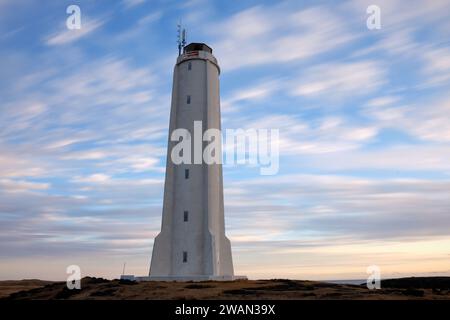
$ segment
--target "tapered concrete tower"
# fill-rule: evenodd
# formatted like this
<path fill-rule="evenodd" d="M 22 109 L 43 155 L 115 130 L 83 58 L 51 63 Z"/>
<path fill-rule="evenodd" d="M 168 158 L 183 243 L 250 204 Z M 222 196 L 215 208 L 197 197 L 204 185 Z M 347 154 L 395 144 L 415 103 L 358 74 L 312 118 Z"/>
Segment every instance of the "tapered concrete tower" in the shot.
<path fill-rule="evenodd" d="M 155 239 L 152 256 L 149 278 L 156 280 L 230 280 L 235 279 L 233 268 L 230 241 L 225 237 L 222 164 L 207 164 L 203 161 L 195 161 L 193 151 L 191 164 L 174 164 L 171 158 L 172 149 L 178 142 L 170 139 L 172 133 L 175 129 L 184 128 L 194 137 L 194 121 L 201 121 L 202 127 L 200 134 L 210 128 L 221 129 L 221 123 L 219 93 L 219 79 L 220 69 L 210 47 L 202 43 L 192 43 L 184 47 L 183 52 L 178 58 L 174 69 L 167 158 L 161 231 Z M 191 146 L 194 151 L 194 138 L 191 138 Z"/>

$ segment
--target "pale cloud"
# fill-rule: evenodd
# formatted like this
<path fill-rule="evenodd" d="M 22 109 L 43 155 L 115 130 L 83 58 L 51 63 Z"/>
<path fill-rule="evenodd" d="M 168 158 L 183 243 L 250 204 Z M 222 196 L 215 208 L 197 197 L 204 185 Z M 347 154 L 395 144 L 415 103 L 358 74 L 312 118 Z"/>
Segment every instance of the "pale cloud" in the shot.
<path fill-rule="evenodd" d="M 93 150 L 94 151 L 82 151 L 70 152 L 63 155 L 61 157 L 62 160 L 95 160 L 102 159 L 108 157 L 108 155 L 106 152 Z"/>
<path fill-rule="evenodd" d="M 103 185 L 105 187 L 139 187 L 143 187 L 153 185 L 161 185 L 164 181 L 161 179 L 153 179 L 145 178 L 133 180 L 134 179 L 116 178 L 111 176 L 103 173 L 96 173 L 91 175 L 85 176 L 77 176 L 70 180 L 70 182 L 78 184 L 86 184 L 84 185 L 94 184 L 100 187 L 99 185 Z M 107 192 L 109 190 L 105 189 L 101 191 Z"/>
<path fill-rule="evenodd" d="M 82 141 L 84 140 L 78 139 L 72 139 L 68 138 L 70 139 L 64 139 L 53 142 L 50 143 L 50 144 L 46 147 L 50 149 L 57 148 L 63 148 L 77 143 Z"/>
<path fill-rule="evenodd" d="M 143 17 L 138 20 L 138 25 L 140 26 L 149 24 L 159 20 L 162 16 L 163 13 L 160 11 L 155 11 L 157 12 L 153 12 Z"/>
<path fill-rule="evenodd" d="M 419 45 L 414 39 L 413 30 L 405 28 L 397 31 L 386 33 L 385 38 L 381 39 L 378 45 L 380 50 L 384 50 L 390 53 L 399 55 L 408 56 L 414 55 L 415 51 L 419 49 Z"/>
<path fill-rule="evenodd" d="M 261 226 L 257 229 L 271 229 L 271 222 L 274 228 L 279 230 L 282 225 L 284 237 L 310 237 L 314 239 L 316 235 L 329 236 L 341 236 L 352 233 L 352 241 L 358 239 L 390 239 L 406 237 L 415 238 L 426 236 L 434 237 L 440 235 L 445 235 L 449 226 L 448 213 L 449 201 L 446 191 L 450 184 L 450 180 L 405 179 L 374 179 L 332 175 L 315 175 L 297 174 L 263 178 L 259 178 L 239 183 L 243 191 L 239 194 L 225 194 L 229 202 L 227 206 L 231 216 L 239 219 L 239 224 L 247 225 L 242 227 L 251 228 L 252 221 L 262 220 L 266 223 L 264 228 Z M 251 194 L 256 203 L 250 208 L 242 201 Z M 244 212 L 253 212 L 252 219 L 240 216 Z M 269 205 L 282 198 L 288 200 L 276 205 Z M 401 230 L 392 225 L 394 221 L 402 225 Z M 326 203 L 326 210 L 318 209 L 318 205 Z M 276 220 L 290 221 L 286 224 L 278 225 Z M 237 228 L 237 221 L 233 220 L 231 229 Z M 368 229 L 366 223 L 372 225 Z"/>
<path fill-rule="evenodd" d="M 102 26 L 107 20 L 101 19 L 94 19 L 90 20 L 83 18 L 82 22 L 81 29 L 76 29 L 72 30 L 68 29 L 65 25 L 60 27 L 62 30 L 57 33 L 47 37 L 46 42 L 47 45 L 62 45 L 74 42 L 90 34 Z"/>
<path fill-rule="evenodd" d="M 112 41 L 116 42 L 121 45 L 125 41 L 132 40 L 137 41 L 148 34 L 149 26 L 155 23 L 160 20 L 163 15 L 163 11 L 155 11 L 148 14 L 139 19 L 133 26 L 120 33 L 116 33 Z"/>
<path fill-rule="evenodd" d="M 12 30 L 7 31 L 3 33 L 0 32 L 0 41 L 3 41 L 18 35 L 21 32 L 26 28 L 22 26 L 22 27 L 17 28 Z M 0 6 L 1 8 L 1 3 Z"/>
<path fill-rule="evenodd" d="M 450 123 L 447 118 L 442 115 L 450 114 L 450 98 L 446 97 L 437 99 L 430 99 L 423 102 L 405 106 L 396 104 L 380 106 L 373 106 L 366 110 L 367 115 L 374 117 L 377 121 L 379 126 L 397 129 L 403 131 L 416 137 L 420 140 L 445 143 L 450 141 Z"/>
<path fill-rule="evenodd" d="M 27 82 L 27 92 L 0 105 L 1 116 L 0 123 L 0 176 L 6 178 L 18 178 L 31 177 L 38 178 L 63 177 L 80 175 L 80 171 L 86 168 L 108 175 L 152 171 L 161 172 L 162 158 L 165 154 L 165 147 L 159 141 L 166 133 L 166 123 L 165 119 L 168 115 L 168 108 L 162 108 L 161 105 L 169 105 L 170 101 L 165 95 L 156 96 L 153 92 L 156 76 L 147 68 L 132 67 L 128 61 L 110 56 L 64 72 L 54 71 L 38 77 L 33 76 L 35 72 L 23 75 Z M 14 93 L 12 89 L 5 98 Z"/>
<path fill-rule="evenodd" d="M 146 2 L 146 0 L 122 0 L 122 3 L 128 8 L 134 7 L 142 4 Z"/>
<path fill-rule="evenodd" d="M 228 19 L 215 25 L 210 32 L 215 38 L 213 45 L 223 69 L 228 70 L 255 65 L 282 63 L 288 63 L 296 60 L 305 59 L 338 47 L 350 41 L 353 37 L 346 29 L 342 20 L 331 11 L 321 7 L 310 8 L 293 12 L 283 7 L 271 6 L 257 6 L 237 13 Z"/>
<path fill-rule="evenodd" d="M 331 175 L 292 174 L 230 182 L 225 190 L 228 234 L 232 240 L 236 269 L 252 277 L 272 277 L 275 268 L 279 277 L 328 279 L 338 277 L 358 277 L 372 261 L 382 266 L 387 273 L 414 273 L 432 270 L 445 272 L 443 257 L 447 254 L 448 239 L 438 236 L 445 234 L 449 227 L 446 213 L 449 203 L 446 194 L 450 182 L 421 179 L 390 179 L 384 180 Z M 34 208 L 26 221 L 4 221 L 0 224 L 1 252 L 11 261 L 32 259 L 36 266 L 49 257 L 55 259 L 53 280 L 60 271 L 63 278 L 65 253 L 70 247 L 71 255 L 69 260 L 78 262 L 88 274 L 112 278 L 118 275 L 114 262 L 108 268 L 94 269 L 98 259 L 108 262 L 108 256 L 127 261 L 134 273 L 143 274 L 148 267 L 148 257 L 151 253 L 152 239 L 157 234 L 160 223 L 161 203 L 153 205 L 143 200 L 161 196 L 162 179 L 138 184 L 138 180 L 119 180 L 107 185 L 97 184 L 99 193 L 76 199 L 43 195 L 31 195 L 28 203 L 17 204 L 17 194 L 8 199 L 0 193 L 1 207 L 6 208 L 12 204 L 20 211 Z M 2 269 L 1 277 L 11 278 L 30 273 L 25 269 L 12 273 Z M 255 259 L 268 261 L 262 270 L 254 266 Z M 421 259 L 430 262 L 435 268 L 417 263 Z M 402 265 L 408 261 L 415 266 L 405 269 Z M 1 268 L 6 268 L 6 262 L 2 258 Z M 41 269 L 37 276 L 44 277 Z M 88 210 L 93 205 L 96 210 Z"/>
<path fill-rule="evenodd" d="M 377 41 L 375 41 L 373 45 L 359 49 L 352 53 L 351 56 L 355 58 L 371 54 L 384 54 L 389 55 L 390 58 L 395 57 L 408 57 L 410 60 L 417 56 L 421 49 L 419 43 L 414 38 L 414 34 L 415 30 L 409 27 L 397 29 L 397 28 L 382 33 Z"/>
<path fill-rule="evenodd" d="M 84 65 L 74 73 L 65 75 L 62 79 L 54 79 L 48 83 L 51 87 L 65 94 L 56 97 L 69 100 L 74 97 L 79 99 L 95 95 L 98 99 L 90 102 L 96 104 L 113 103 L 117 104 L 121 102 L 136 103 L 143 103 L 151 100 L 151 93 L 148 91 L 155 79 L 149 68 L 134 68 L 129 65 L 126 60 L 110 57 L 90 64 Z"/>
<path fill-rule="evenodd" d="M 447 231 L 449 227 L 448 210 L 450 204 L 446 191 L 450 185 L 450 180 L 375 178 L 363 178 L 341 175 L 288 174 L 229 183 L 225 191 L 226 207 L 228 218 L 227 231 L 236 248 L 235 254 L 243 264 L 238 265 L 255 277 L 270 277 L 272 273 L 257 269 L 247 270 L 245 261 L 252 265 L 252 255 L 264 255 L 264 260 L 277 261 L 272 265 L 264 265 L 266 269 L 281 267 L 277 272 L 293 278 L 301 277 L 326 279 L 331 277 L 346 278 L 358 278 L 357 273 L 364 273 L 368 264 L 382 265 L 387 274 L 398 272 L 404 274 L 437 270 L 448 274 L 448 240 Z M 426 257 L 434 268 L 427 264 L 417 266 L 417 260 Z M 300 158 L 295 161 L 304 169 L 304 159 Z M 409 268 L 404 268 L 404 263 L 415 264 Z M 264 221 L 255 228 L 254 221 Z M 335 157 L 327 157 L 331 164 Z M 326 170 L 335 170 L 327 165 Z M 251 198 L 251 204 L 246 203 Z"/>
<path fill-rule="evenodd" d="M 244 90 L 237 91 L 232 97 L 231 100 L 233 102 L 245 100 L 261 99 L 269 95 L 272 90 L 271 86 L 263 85 L 262 86 L 258 86 Z"/>
<path fill-rule="evenodd" d="M 223 107 L 225 112 L 237 111 L 238 109 L 237 105 L 241 102 L 246 101 L 261 102 L 264 98 L 269 97 L 278 89 L 280 88 L 280 82 L 276 80 L 268 80 L 252 86 L 243 89 L 239 89 L 233 92 L 221 102 L 221 106 Z"/>
<path fill-rule="evenodd" d="M 450 47 L 444 48 L 437 48 L 424 51 L 423 55 L 423 59 L 425 64 L 424 68 L 423 73 L 426 77 L 426 85 L 431 86 L 446 84 L 450 83 Z"/>
<path fill-rule="evenodd" d="M 438 24 L 445 21 L 448 15 L 447 13 L 450 5 L 446 0 L 427 1 L 425 0 L 412 0 L 405 4 L 405 2 L 401 0 L 379 0 L 375 3 L 381 8 L 382 20 L 382 29 L 385 28 L 390 30 L 395 29 L 399 29 L 406 26 L 413 28 L 415 28 L 425 24 Z M 354 14 L 360 14 L 364 20 L 369 15 L 366 15 L 365 11 L 368 6 L 374 4 L 374 2 L 370 0 L 354 0 L 349 2 L 349 7 L 354 10 Z"/>
<path fill-rule="evenodd" d="M 369 124 L 365 125 L 360 124 L 356 125 L 341 117 L 326 117 L 320 118 L 314 121 L 308 121 L 299 117 L 286 115 L 279 115 L 274 114 L 253 120 L 243 119 L 240 121 L 234 120 L 236 127 L 251 128 L 279 129 L 279 143 L 280 154 L 285 155 L 318 154 L 335 152 L 360 148 L 363 145 L 375 137 L 379 131 L 377 127 Z"/>
<path fill-rule="evenodd" d="M 48 105 L 43 101 L 28 99 L 21 101 L 17 101 L 14 103 L 7 103 L 0 105 L 0 111 L 2 111 L 2 121 L 6 124 L 0 132 L 0 137 L 3 136 L 4 137 L 12 134 L 15 132 L 27 129 L 35 123 L 41 116 L 45 115 L 45 111 L 48 109 Z"/>
<path fill-rule="evenodd" d="M 137 172 L 143 171 L 147 171 L 153 168 L 157 165 L 158 165 L 160 161 L 158 158 L 150 157 L 145 157 L 141 156 L 131 155 L 132 156 L 125 157 L 120 159 L 119 162 L 122 162 L 130 166 L 131 169 Z"/>
<path fill-rule="evenodd" d="M 418 0 L 409 1 L 407 6 L 403 1 L 396 1 L 383 0 L 376 3 L 381 9 L 382 27 L 377 33 L 372 45 L 356 50 L 352 55 L 356 57 L 368 54 L 386 55 L 388 59 L 397 59 L 398 63 L 404 63 L 405 58 L 411 63 L 418 66 L 418 70 L 422 69 L 421 83 L 417 85 L 417 89 L 449 83 L 448 59 L 449 55 L 447 42 L 441 40 L 448 37 L 448 27 L 448 14 L 450 7 L 450 3 L 445 0 L 432 1 Z M 369 5 L 374 4 L 369 0 L 355 0 L 346 4 L 353 10 L 354 15 L 361 14 Z M 424 31 L 427 35 L 426 41 L 422 39 Z"/>
<path fill-rule="evenodd" d="M 360 61 L 349 63 L 333 63 L 320 65 L 309 68 L 304 71 L 293 85 L 291 92 L 293 95 L 313 97 L 317 97 L 330 96 L 334 98 L 342 96 L 354 96 L 366 94 L 374 91 L 386 82 L 385 75 L 385 69 L 383 65 L 377 62 L 371 61 Z"/>
<path fill-rule="evenodd" d="M 350 243 L 342 239 L 328 239 L 321 244 L 320 243 L 286 241 L 282 242 L 255 242 L 246 245 L 260 252 L 259 258 L 265 261 L 264 267 L 254 267 L 247 263 L 240 266 L 246 274 L 250 274 L 255 278 L 272 278 L 270 270 L 276 269 L 278 275 L 288 278 L 302 278 L 322 280 L 345 279 L 364 279 L 368 276 L 365 272 L 368 265 L 376 264 L 381 267 L 383 277 L 388 278 L 407 277 L 413 274 L 417 276 L 429 276 L 448 275 L 450 271 L 448 267 L 448 254 L 444 247 L 449 245 L 450 239 L 427 239 L 412 241 L 407 243 L 399 241 L 362 241 L 358 243 Z M 244 261 L 248 261 L 244 256 L 249 254 L 247 250 L 238 254 Z M 296 244 L 291 247 L 292 242 Z"/>
<path fill-rule="evenodd" d="M 28 156 L 28 153 L 20 149 L 15 152 L 11 151 L 8 147 L 4 145 L 0 145 L 0 177 L 16 178 L 17 177 L 37 177 L 47 175 L 50 169 L 48 165 L 40 159 L 38 160 Z"/>
<path fill-rule="evenodd" d="M 49 189 L 50 185 L 49 183 L 42 183 L 32 182 L 24 180 L 23 180 L 0 179 L 0 188 L 4 192 L 10 193 L 11 192 L 22 192 L 38 190 L 45 190 Z"/>
<path fill-rule="evenodd" d="M 450 171 L 450 164 L 448 160 L 450 156 L 450 150 L 447 145 L 428 146 L 419 144 L 417 145 L 400 145 L 388 147 L 377 150 L 350 150 L 334 152 L 331 158 L 328 154 L 305 155 L 302 159 L 303 168 L 313 168 L 317 170 L 330 170 L 340 172 L 344 172 L 348 170 L 385 170 L 398 172 L 398 174 L 410 171 L 433 171 L 442 174 Z"/>
<path fill-rule="evenodd" d="M 82 183 L 102 183 L 109 182 L 111 178 L 111 177 L 105 174 L 97 173 L 98 174 L 94 174 L 84 177 L 76 177 L 72 180 L 73 182 Z"/>
<path fill-rule="evenodd" d="M 368 101 L 367 105 L 371 107 L 383 107 L 389 105 L 391 105 L 399 100 L 399 97 L 393 96 L 382 96 L 369 100 L 371 101 Z"/>
<path fill-rule="evenodd" d="M 165 154 L 165 148 L 161 147 L 156 147 L 150 144 L 139 144 L 132 146 L 127 145 L 125 143 L 119 145 L 111 146 L 106 146 L 100 149 L 96 149 L 79 151 L 66 150 L 60 157 L 60 159 L 66 161 L 88 161 L 97 168 L 101 168 L 101 170 L 112 174 L 129 172 L 160 171 L 161 159 Z"/>

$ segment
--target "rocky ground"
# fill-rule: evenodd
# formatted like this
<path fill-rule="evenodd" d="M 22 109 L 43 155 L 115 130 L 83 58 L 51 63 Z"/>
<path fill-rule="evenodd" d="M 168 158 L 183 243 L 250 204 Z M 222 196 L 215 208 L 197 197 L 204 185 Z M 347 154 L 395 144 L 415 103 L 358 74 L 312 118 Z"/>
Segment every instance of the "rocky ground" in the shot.
<path fill-rule="evenodd" d="M 383 300 L 394 299 L 398 300 L 411 299 L 450 299 L 450 277 L 405 278 L 401 279 L 386 280 L 382 282 L 382 290 L 368 290 L 365 285 L 346 285 L 321 282 L 282 279 L 266 280 L 248 280 L 224 282 L 211 281 L 197 282 L 134 282 L 87 277 L 82 279 L 82 290 L 67 290 L 65 282 L 52 282 L 37 280 L 7 281 L 0 281 L 0 298 L 17 300 L 26 299 L 88 299 L 92 300 L 103 299 L 233 299 L 241 300 L 260 299 L 360 299 Z"/>
<path fill-rule="evenodd" d="M 35 279 L 31 279 L 29 280 L 25 280 L 15 281 L 17 280 L 0 281 L 0 298 L 4 298 L 14 293 L 22 291 L 27 291 L 32 289 L 44 287 L 45 285 L 53 283 L 54 282 L 48 281 L 44 281 Z"/>

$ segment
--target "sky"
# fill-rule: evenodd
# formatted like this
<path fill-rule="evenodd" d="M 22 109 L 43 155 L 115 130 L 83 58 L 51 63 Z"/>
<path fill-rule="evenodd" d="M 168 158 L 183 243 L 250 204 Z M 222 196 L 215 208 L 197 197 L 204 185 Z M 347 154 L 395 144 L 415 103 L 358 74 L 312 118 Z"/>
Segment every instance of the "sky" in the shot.
<path fill-rule="evenodd" d="M 118 278 L 126 261 L 126 274 L 147 275 L 154 238 L 160 231 L 173 67 L 177 56 L 176 27 L 181 18 L 189 42 L 204 42 L 211 46 L 221 68 L 220 86 L 223 128 L 263 128 L 279 130 L 280 165 L 277 175 L 261 176 L 259 168 L 245 165 L 223 167 L 226 232 L 231 241 L 235 273 L 251 278 L 332 279 L 365 279 L 367 266 L 378 265 L 383 277 L 450 275 L 450 1 L 248 1 L 164 1 L 148 0 L 48 1 L 0 0 L 0 279 L 35 278 L 64 281 L 68 265 L 79 265 L 83 276 Z M 74 4 L 81 8 L 81 30 L 66 29 L 67 7 Z M 374 3 L 381 9 L 381 29 L 368 30 L 366 8 Z"/>

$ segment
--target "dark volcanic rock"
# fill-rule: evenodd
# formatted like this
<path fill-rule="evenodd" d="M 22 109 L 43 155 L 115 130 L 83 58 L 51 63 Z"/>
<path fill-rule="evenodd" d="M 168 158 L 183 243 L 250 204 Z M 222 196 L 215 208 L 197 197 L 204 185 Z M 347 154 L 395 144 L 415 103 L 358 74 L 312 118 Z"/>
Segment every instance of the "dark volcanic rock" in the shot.
<path fill-rule="evenodd" d="M 381 281 L 381 288 L 401 288 L 406 289 L 410 288 L 423 289 L 445 289 L 450 290 L 450 277 L 408 277 L 410 278 L 389 279 Z"/>

